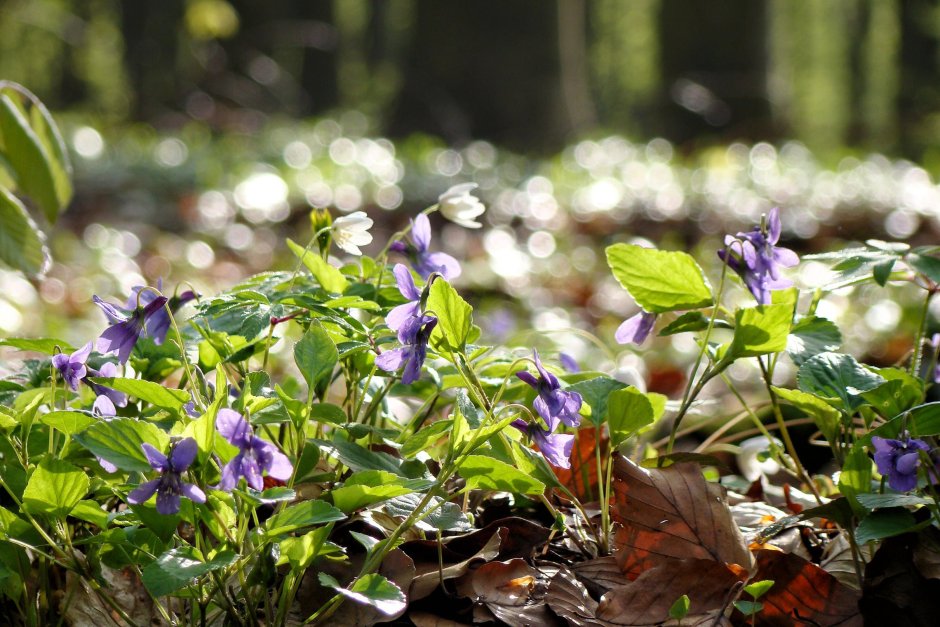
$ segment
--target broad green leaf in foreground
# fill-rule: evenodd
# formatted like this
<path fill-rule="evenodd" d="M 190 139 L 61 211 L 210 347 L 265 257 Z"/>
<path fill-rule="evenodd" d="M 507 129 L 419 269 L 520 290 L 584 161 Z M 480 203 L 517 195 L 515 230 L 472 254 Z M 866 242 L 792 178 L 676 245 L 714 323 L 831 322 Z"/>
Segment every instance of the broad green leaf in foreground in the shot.
<path fill-rule="evenodd" d="M 89 490 L 89 480 L 84 471 L 67 462 L 46 458 L 33 471 L 22 497 L 24 510 L 34 514 L 46 514 L 64 518 Z"/>
<path fill-rule="evenodd" d="M 735 313 L 735 329 L 733 338 L 724 356 L 724 360 L 732 360 L 741 357 L 751 357 L 779 352 L 786 349 L 788 336 L 790 330 L 793 307 L 788 304 L 772 304 L 738 309 Z"/>
<path fill-rule="evenodd" d="M 438 323 L 431 335 L 431 345 L 437 349 L 447 352 L 456 352 L 461 350 L 465 347 L 472 325 L 472 308 L 446 280 L 438 278 L 431 284 L 426 309 L 438 317 Z"/>
<path fill-rule="evenodd" d="M 39 418 L 41 422 L 52 427 L 69 436 L 74 435 L 83 431 L 92 425 L 100 422 L 100 419 L 83 412 L 63 410 L 46 413 Z"/>
<path fill-rule="evenodd" d="M 294 347 L 294 355 L 295 361 L 309 387 L 313 389 L 326 377 L 331 373 L 338 360 L 338 353 L 335 344 L 323 328 L 314 323 Z"/>
<path fill-rule="evenodd" d="M 697 309 L 711 305 L 713 301 L 711 290 L 702 270 L 691 256 L 683 252 L 665 251 L 621 243 L 610 246 L 606 249 L 607 259 L 614 276 L 644 310 L 651 313 L 662 313 L 670 311 Z"/>
<path fill-rule="evenodd" d="M 611 444 L 614 448 L 618 447 L 630 437 L 643 428 L 654 423 L 662 414 L 665 404 L 665 398 L 658 394 L 652 396 L 661 397 L 657 401 L 655 407 L 650 396 L 633 387 L 627 387 L 611 392 L 608 401 L 608 421 Z"/>
<path fill-rule="evenodd" d="M 788 354 L 798 368 L 808 359 L 820 353 L 836 351 L 840 348 L 842 341 L 842 336 L 838 327 L 832 321 L 819 317 L 810 317 L 799 320 L 791 329 L 786 348 Z"/>
<path fill-rule="evenodd" d="M 106 422 L 102 421 L 75 435 L 75 440 L 96 455 L 127 471 L 150 472 L 151 467 L 145 456 L 141 445 L 145 442 L 164 452 L 169 442 L 169 437 L 153 424 L 128 418 L 116 418 Z"/>

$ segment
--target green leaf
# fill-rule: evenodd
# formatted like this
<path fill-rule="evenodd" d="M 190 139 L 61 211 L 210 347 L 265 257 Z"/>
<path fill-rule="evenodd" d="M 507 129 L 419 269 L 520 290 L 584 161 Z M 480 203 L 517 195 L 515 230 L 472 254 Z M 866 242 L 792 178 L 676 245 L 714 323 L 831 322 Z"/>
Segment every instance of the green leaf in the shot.
<path fill-rule="evenodd" d="M 93 382 L 124 393 L 157 407 L 178 414 L 182 409 L 183 405 L 191 401 L 190 394 L 184 390 L 168 388 L 158 383 L 138 379 L 120 378 L 92 377 Z"/>
<path fill-rule="evenodd" d="M 905 259 L 909 265 L 935 283 L 940 283 L 940 259 L 932 256 L 921 254 L 910 254 Z"/>
<path fill-rule="evenodd" d="M 347 420 L 347 416 L 344 410 L 340 407 L 334 404 L 328 403 L 314 403 L 309 410 L 309 417 L 318 422 L 323 422 L 336 425 L 344 424 Z"/>
<path fill-rule="evenodd" d="M 407 605 L 407 600 L 401 589 L 383 576 L 378 574 L 369 574 L 361 577 L 348 589 L 340 586 L 336 579 L 326 573 L 320 572 L 319 577 L 321 585 L 333 589 L 340 594 L 359 603 L 371 606 L 383 614 L 393 616 L 403 612 Z"/>
<path fill-rule="evenodd" d="M 452 419 L 440 420 L 424 427 L 404 441 L 399 453 L 405 458 L 410 458 L 419 452 L 426 449 L 435 442 L 452 429 L 454 421 Z"/>
<path fill-rule="evenodd" d="M 41 277 L 47 270 L 51 260 L 48 250 L 45 245 L 45 238 L 20 201 L 0 185 L 0 259 L 12 268 L 34 277 Z"/>
<path fill-rule="evenodd" d="M 927 506 L 933 503 L 932 499 L 925 498 L 911 494 L 889 494 L 863 493 L 856 496 L 859 503 L 866 508 L 872 510 L 882 508 L 891 508 L 915 506 Z"/>
<path fill-rule="evenodd" d="M 891 419 L 905 412 L 922 403 L 924 399 L 924 381 L 912 376 L 904 370 L 890 367 L 876 369 L 876 373 L 885 379 L 885 383 L 872 390 L 863 393 L 862 397 L 884 418 Z"/>
<path fill-rule="evenodd" d="M 803 391 L 772 387 L 778 397 L 794 406 L 810 417 L 827 441 L 834 444 L 838 442 L 840 419 L 840 412 L 818 397 Z"/>
<path fill-rule="evenodd" d="M 115 418 L 107 422 L 101 421 L 82 432 L 74 436 L 75 440 L 94 454 L 127 471 L 149 472 L 152 470 L 141 446 L 145 442 L 164 452 L 169 444 L 169 437 L 152 423 L 126 418 Z"/>
<path fill-rule="evenodd" d="M 279 535 L 291 532 L 306 527 L 333 522 L 347 518 L 340 510 L 324 501 L 318 500 L 308 500 L 289 506 L 269 519 L 266 524 L 268 535 Z"/>
<path fill-rule="evenodd" d="M 100 422 L 100 419 L 82 412 L 61 410 L 63 411 L 56 411 L 40 416 L 41 422 L 58 430 L 68 436 L 72 436 L 83 431 L 94 424 Z"/>
<path fill-rule="evenodd" d="M 545 485 L 541 482 L 511 466 L 499 460 L 479 455 L 468 455 L 459 466 L 459 473 L 466 481 L 467 489 L 479 489 L 501 491 L 522 494 L 540 495 L 545 491 Z"/>
<path fill-rule="evenodd" d="M 395 458 L 385 453 L 371 451 L 356 443 L 336 437 L 332 442 L 321 441 L 317 443 L 330 454 L 335 456 L 344 464 L 354 471 L 369 470 L 384 470 L 400 476 L 404 476 L 401 466 L 401 462 Z"/>
<path fill-rule="evenodd" d="M 426 310 L 438 317 L 438 323 L 431 335 L 430 342 L 435 349 L 447 352 L 458 352 L 464 349 L 472 324 L 472 308 L 445 279 L 439 278 L 434 280 L 430 288 Z"/>
<path fill-rule="evenodd" d="M 607 260 L 614 276 L 644 310 L 650 313 L 662 313 L 670 311 L 697 309 L 711 305 L 713 301 L 711 290 L 700 267 L 691 256 L 683 252 L 665 251 L 620 243 L 609 246 L 606 250 Z"/>
<path fill-rule="evenodd" d="M 107 528 L 109 523 L 109 513 L 101 508 L 103 507 L 94 500 L 81 500 L 72 509 L 68 516 L 91 523 L 103 530 Z"/>
<path fill-rule="evenodd" d="M 482 423 L 483 418 L 479 410 L 471 400 L 465 389 L 459 389 L 456 395 L 456 402 L 460 413 L 466 421 L 471 430 L 475 430 L 479 428 Z"/>
<path fill-rule="evenodd" d="M 287 238 L 288 247 L 302 262 L 325 290 L 331 293 L 343 293 L 349 285 L 344 275 L 336 268 L 332 266 L 318 254 L 301 246 Z"/>
<path fill-rule="evenodd" d="M 787 340 L 786 350 L 793 362 L 799 367 L 808 359 L 820 353 L 836 351 L 840 348 L 842 341 L 842 336 L 838 327 L 832 322 L 824 318 L 816 317 L 808 317 L 800 320 L 793 327 Z"/>
<path fill-rule="evenodd" d="M 680 621 L 688 614 L 690 607 L 690 598 L 684 594 L 673 603 L 668 612 L 668 615 L 676 621 Z"/>
<path fill-rule="evenodd" d="M 309 532 L 303 536 L 286 538 L 279 543 L 280 553 L 277 564 L 289 563 L 293 571 L 299 572 L 309 567 L 319 555 L 326 544 L 333 525 L 327 525 Z"/>
<path fill-rule="evenodd" d="M 416 524 L 417 528 L 423 531 L 435 531 L 462 532 L 471 531 L 474 527 L 472 522 L 457 503 L 447 502 L 438 497 L 433 497 L 422 511 Z M 388 515 L 403 520 L 413 513 L 424 498 L 424 494 L 410 493 L 389 500 L 382 508 Z"/>
<path fill-rule="evenodd" d="M 710 319 L 703 313 L 699 311 L 690 311 L 681 315 L 675 320 L 662 329 L 658 334 L 660 336 L 667 336 L 685 332 L 703 331 L 708 328 Z M 722 319 L 715 319 L 713 328 L 731 329 L 734 326 Z"/>
<path fill-rule="evenodd" d="M 773 587 L 775 580 L 762 580 L 750 584 L 744 587 L 744 591 L 756 600 L 762 596 Z"/>
<path fill-rule="evenodd" d="M 43 353 L 49 355 L 55 355 L 57 352 L 68 353 L 74 352 L 75 348 L 65 341 L 54 338 L 39 338 L 35 339 L 23 338 L 8 338 L 6 339 L 0 339 L 0 346 L 9 346 L 19 350 Z M 0 249 L 2 249 L 2 244 L 0 244 Z"/>
<path fill-rule="evenodd" d="M 610 393 L 608 401 L 608 422 L 612 447 L 617 448 L 641 429 L 655 422 L 654 410 L 652 404 L 645 394 L 633 387 L 627 387 Z"/>
<path fill-rule="evenodd" d="M 334 488 L 331 493 L 333 504 L 344 513 L 350 513 L 366 506 L 391 498 L 411 493 L 412 489 L 403 485 L 404 479 L 388 471 L 362 471 L 355 473 L 348 478 L 342 487 Z"/>
<path fill-rule="evenodd" d="M 23 506 L 26 511 L 33 514 L 45 514 L 60 518 L 64 518 L 76 505 L 88 491 L 90 482 L 84 471 L 69 463 L 47 457 L 39 464 L 30 477 L 22 497 Z"/>
<path fill-rule="evenodd" d="M 854 411 L 865 403 L 862 394 L 883 384 L 885 379 L 865 368 L 849 355 L 827 352 L 812 357 L 801 366 L 797 374 L 797 382 L 800 390 L 825 398 L 840 399 L 847 410 Z"/>
<path fill-rule="evenodd" d="M 568 387 L 567 391 L 576 392 L 580 394 L 583 400 L 590 408 L 590 420 L 596 426 L 600 426 L 607 415 L 608 409 L 608 398 L 613 391 L 625 388 L 626 384 L 606 376 L 601 376 L 576 383 Z M 582 405 L 582 413 L 585 410 Z"/>
<path fill-rule="evenodd" d="M 865 442 L 870 441 L 870 437 L 875 435 L 888 438 L 897 438 L 904 429 L 908 430 L 913 437 L 940 435 L 940 402 L 931 402 L 912 408 L 910 412 L 897 416 L 861 437 Z"/>
<path fill-rule="evenodd" d="M 840 493 L 844 495 L 855 513 L 860 516 L 866 513 L 865 508 L 861 506 L 856 496 L 861 493 L 867 493 L 871 491 L 871 484 L 872 476 L 871 461 L 861 443 L 857 441 L 846 455 L 840 475 L 838 485 Z"/>
<path fill-rule="evenodd" d="M 55 223 L 59 213 L 68 203 L 71 193 L 70 183 L 66 189 L 60 184 L 62 194 L 58 193 L 56 177 L 53 172 L 53 155 L 49 154 L 41 139 L 32 127 L 24 109 L 13 101 L 18 96 L 5 91 L 0 92 L 0 133 L 3 155 L 16 174 L 17 188 L 34 200 L 50 223 Z"/>
<path fill-rule="evenodd" d="M 335 344 L 323 328 L 318 325 L 312 325 L 294 347 L 294 359 L 308 385 L 311 390 L 315 389 L 322 380 L 330 375 L 338 361 L 338 354 Z"/>
<path fill-rule="evenodd" d="M 746 616 L 752 616 L 762 611 L 764 604 L 759 602 L 744 600 L 738 600 L 733 603 L 734 607 Z"/>
<path fill-rule="evenodd" d="M 877 284 L 883 287 L 887 284 L 897 259 L 888 259 L 887 261 L 873 265 L 873 278 Z"/>
<path fill-rule="evenodd" d="M 236 561 L 237 555 L 232 551 L 223 551 L 217 554 L 212 560 L 205 562 L 201 560 L 196 549 L 189 547 L 173 548 L 162 554 L 159 558 L 142 569 L 141 576 L 142 581 L 149 592 L 155 597 L 165 596 L 177 591 L 195 581 L 195 579 L 210 572 L 227 567 Z"/>
<path fill-rule="evenodd" d="M 876 510 L 870 514 L 861 521 L 855 531 L 856 542 L 861 545 L 874 540 L 879 540 L 915 530 L 919 525 L 912 512 L 900 507 Z"/>
<path fill-rule="evenodd" d="M 735 313 L 735 329 L 733 338 L 723 358 L 728 361 L 743 357 L 752 357 L 779 352 L 786 349 L 788 334 L 790 330 L 793 307 L 788 304 L 774 304 L 738 309 Z"/>

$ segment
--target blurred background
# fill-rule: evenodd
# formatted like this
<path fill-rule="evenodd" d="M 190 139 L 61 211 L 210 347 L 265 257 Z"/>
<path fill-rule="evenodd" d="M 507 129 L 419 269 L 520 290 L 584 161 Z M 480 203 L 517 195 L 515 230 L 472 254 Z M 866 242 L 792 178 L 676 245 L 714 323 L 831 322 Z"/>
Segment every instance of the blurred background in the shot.
<path fill-rule="evenodd" d="M 682 389 L 684 367 L 698 348 L 685 335 L 656 339 L 644 354 L 613 344 L 613 329 L 636 308 L 608 272 L 602 248 L 615 241 L 647 240 L 666 248 L 691 250 L 716 278 L 716 250 L 724 233 L 747 230 L 772 206 L 782 207 L 785 244 L 805 254 L 875 237 L 934 244 L 940 223 L 940 8 L 929 0 L 484 0 L 469 2 L 422 0 L 171 0 L 147 3 L 113 0 L 1 0 L 0 5 L 0 77 L 22 83 L 44 101 L 62 126 L 75 171 L 76 198 L 49 236 L 56 262 L 45 282 L 31 283 L 18 274 L 0 269 L 0 335 L 58 336 L 77 345 L 100 332 L 104 321 L 90 306 L 92 293 L 122 303 L 131 286 L 163 278 L 170 288 L 185 280 L 209 294 L 261 270 L 292 267 L 282 238 L 307 241 L 311 207 L 329 207 L 336 215 L 362 209 L 376 220 L 374 254 L 392 233 L 454 183 L 475 182 L 488 209 L 481 232 L 435 221 L 435 243 L 465 263 L 459 285 L 474 305 L 489 342 L 531 343 L 533 333 L 595 366 L 615 368 L 669 395 Z M 876 363 L 890 364 L 908 349 L 914 295 L 902 289 L 846 288 L 825 301 L 818 312 L 847 325 L 846 348 Z M 802 288 L 818 287 L 830 280 L 822 264 L 809 262 L 793 275 Z M 579 331 L 597 333 L 605 350 L 596 349 Z M 742 364 L 732 379 L 752 376 Z M 747 292 L 736 286 L 734 296 L 747 303 Z"/>

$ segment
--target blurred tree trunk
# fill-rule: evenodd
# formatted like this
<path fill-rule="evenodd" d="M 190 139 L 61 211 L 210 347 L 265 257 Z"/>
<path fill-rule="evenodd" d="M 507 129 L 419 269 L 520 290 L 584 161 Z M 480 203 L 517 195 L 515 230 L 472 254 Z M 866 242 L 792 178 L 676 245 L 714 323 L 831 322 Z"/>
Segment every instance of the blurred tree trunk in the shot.
<path fill-rule="evenodd" d="M 892 149 L 897 143 L 897 103 L 900 79 L 901 18 L 899 0 L 869 0 L 867 4 L 867 27 L 863 42 L 863 69 L 862 78 L 864 85 L 861 106 L 866 141 L 869 147 L 878 150 Z"/>
<path fill-rule="evenodd" d="M 439 135 L 454 144 L 477 138 L 486 138 L 511 146 L 545 150 L 555 149 L 570 137 L 573 127 L 561 90 L 558 30 L 558 6 L 538 0 L 481 0 L 474 2 L 443 2 L 435 0 L 417 0 L 415 8 L 414 29 L 405 63 L 402 86 L 389 126 L 393 134 L 402 135 L 418 131 Z"/>
<path fill-rule="evenodd" d="M 717 135 L 732 138 L 765 136 L 769 129 L 769 109 L 766 97 L 765 5 L 751 0 L 662 0 L 660 48 L 663 86 L 660 103 L 664 117 L 661 129 L 668 138 L 681 142 Z"/>
<path fill-rule="evenodd" d="M 184 13 L 183 0 L 165 0 L 158 3 L 142 2 L 135 0 L 124 0 L 121 4 L 121 29 L 124 37 L 125 59 L 129 82 L 133 95 L 131 110 L 134 119 L 152 120 L 166 108 L 174 106 L 179 95 L 178 83 L 177 52 Z"/>

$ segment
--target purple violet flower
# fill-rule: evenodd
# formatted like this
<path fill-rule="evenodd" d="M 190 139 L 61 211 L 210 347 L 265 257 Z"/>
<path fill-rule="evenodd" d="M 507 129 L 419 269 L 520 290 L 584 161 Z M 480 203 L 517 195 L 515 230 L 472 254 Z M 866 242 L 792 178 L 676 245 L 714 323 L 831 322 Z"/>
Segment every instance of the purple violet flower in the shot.
<path fill-rule="evenodd" d="M 579 373 L 581 370 L 580 366 L 577 361 L 572 355 L 562 352 L 559 355 L 559 360 L 562 366 L 568 373 L 575 374 Z"/>
<path fill-rule="evenodd" d="M 219 489 L 227 491 L 234 489 L 241 477 L 245 478 L 247 485 L 260 492 L 264 486 L 262 474 L 266 472 L 269 477 L 283 481 L 287 481 L 293 473 L 293 468 L 288 458 L 273 444 L 253 435 L 253 431 L 248 421 L 236 411 L 222 408 L 218 412 L 216 425 L 219 432 L 228 442 L 240 449 L 238 454 L 223 467 Z"/>
<path fill-rule="evenodd" d="M 142 447 L 151 467 L 161 473 L 160 477 L 144 483 L 128 494 L 127 503 L 140 504 L 145 502 L 156 493 L 156 508 L 159 513 L 165 515 L 176 514 L 180 508 L 180 497 L 184 496 L 195 503 L 205 503 L 206 495 L 198 486 L 182 481 L 181 474 L 186 471 L 195 459 L 198 449 L 195 438 L 187 438 L 180 441 L 172 448 L 169 458 L 148 443 L 143 443 Z"/>
<path fill-rule="evenodd" d="M 405 322 L 412 318 L 419 316 L 421 293 L 417 288 L 410 271 L 402 264 L 396 264 L 393 270 L 400 293 L 410 302 L 396 306 L 391 310 L 386 318 L 386 324 L 391 330 L 398 331 Z"/>
<path fill-rule="evenodd" d="M 930 451 L 929 445 L 922 440 L 908 437 L 905 432 L 900 439 L 888 439 L 877 436 L 872 436 L 872 444 L 875 450 L 874 459 L 879 473 L 887 477 L 889 487 L 899 492 L 907 492 L 917 487 L 917 469 L 921 463 L 919 451 Z"/>
<path fill-rule="evenodd" d="M 539 425 L 526 423 L 522 420 L 516 420 L 509 424 L 527 434 L 534 443 L 538 446 L 539 450 L 549 463 L 554 466 L 566 469 L 570 468 L 570 460 L 575 435 L 570 434 L 552 433 L 552 430 L 543 430 Z"/>
<path fill-rule="evenodd" d="M 426 214 L 419 214 L 412 223 L 411 238 L 411 244 L 400 241 L 393 242 L 390 249 L 408 256 L 416 272 L 426 280 L 433 272 L 439 272 L 446 280 L 451 280 L 461 275 L 461 268 L 459 262 L 451 256 L 442 252 L 428 252 L 432 235 L 430 222 Z"/>
<path fill-rule="evenodd" d="M 144 306 L 138 307 L 127 313 L 123 313 L 115 306 L 102 300 L 98 296 L 94 296 L 93 300 L 102 310 L 112 324 L 99 336 L 96 347 L 103 355 L 112 352 L 117 353 L 120 364 L 126 363 L 149 319 L 158 312 L 162 310 L 168 299 L 162 296 L 154 298 Z"/>
<path fill-rule="evenodd" d="M 534 401 L 533 406 L 545 422 L 551 432 L 558 420 L 571 427 L 577 427 L 580 423 L 580 417 L 579 412 L 582 405 L 582 398 L 579 393 L 562 390 L 558 379 L 544 368 L 541 362 L 537 351 L 533 350 L 535 364 L 540 376 L 537 378 L 527 371 L 516 372 L 516 376 L 535 389 L 539 393 Z"/>
<path fill-rule="evenodd" d="M 387 350 L 376 357 L 375 362 L 376 366 L 388 372 L 394 372 L 404 367 L 404 371 L 402 375 L 402 383 L 408 385 L 418 380 L 426 357 L 429 338 L 438 321 L 436 317 L 426 314 L 419 316 L 413 316 L 403 322 L 398 330 L 398 338 L 403 347 Z"/>
<path fill-rule="evenodd" d="M 161 307 L 146 320 L 146 329 L 148 336 L 152 338 L 155 344 L 159 345 L 163 343 L 169 330 L 171 323 L 170 317 L 165 308 Z M 126 310 L 133 310 L 139 306 L 146 306 L 159 297 L 154 291 L 143 286 L 134 286 L 126 304 Z M 170 297 L 168 303 L 170 311 L 176 313 L 182 306 L 196 298 L 196 294 L 190 290 L 186 290 L 181 294 Z M 157 289 L 162 292 L 162 279 L 158 279 Z"/>
<path fill-rule="evenodd" d="M 73 391 L 78 391 L 81 380 L 86 377 L 88 370 L 85 363 L 91 352 L 92 347 L 92 343 L 90 342 L 83 347 L 77 350 L 70 355 L 62 353 L 57 354 L 52 357 L 52 364 L 59 372 L 63 379 Z"/>
<path fill-rule="evenodd" d="M 792 281 L 781 277 L 780 269 L 795 266 L 800 262 L 793 250 L 777 246 L 781 233 L 781 224 L 779 216 L 779 208 L 774 207 L 769 213 L 765 225 L 756 226 L 749 232 L 740 232 L 734 237 L 729 235 L 725 237 L 725 249 L 718 252 L 719 257 L 734 271 L 740 276 L 759 304 L 768 304 L 772 302 L 771 291 L 791 287 Z"/>
<path fill-rule="evenodd" d="M 621 344 L 633 343 L 639 346 L 645 341 L 653 329 L 657 318 L 657 314 L 650 313 L 641 310 L 641 311 L 623 322 L 618 328 L 615 333 L 615 340 Z"/>
<path fill-rule="evenodd" d="M 99 384 L 91 382 L 87 377 L 82 381 L 86 382 L 99 397 L 105 396 L 111 401 L 114 406 L 123 407 L 128 404 L 128 398 L 126 394 Z M 120 376 L 116 364 L 109 362 L 105 362 L 98 371 L 89 368 L 88 375 L 95 377 L 114 378 Z"/>

